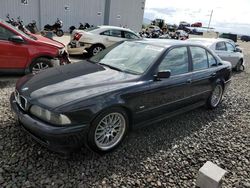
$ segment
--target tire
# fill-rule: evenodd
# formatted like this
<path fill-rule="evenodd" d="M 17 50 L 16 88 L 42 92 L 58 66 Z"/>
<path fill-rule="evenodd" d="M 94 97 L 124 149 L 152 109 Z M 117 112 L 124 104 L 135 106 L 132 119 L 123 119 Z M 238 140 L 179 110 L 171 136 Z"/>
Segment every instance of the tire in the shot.
<path fill-rule="evenodd" d="M 212 109 L 214 109 L 218 107 L 222 100 L 224 91 L 224 88 L 221 82 L 217 83 L 216 83 L 212 92 L 210 96 L 207 101 L 207 108 Z"/>
<path fill-rule="evenodd" d="M 41 71 L 45 70 L 51 67 L 53 67 L 50 59 L 46 58 L 39 58 L 35 60 L 31 63 L 31 64 L 29 68 L 30 72 L 30 73 L 35 74 L 36 74 Z"/>
<path fill-rule="evenodd" d="M 98 45 L 94 45 L 91 47 L 90 48 L 88 51 L 89 56 L 95 56 L 96 55 L 101 51 L 105 49 L 105 47 L 101 45 L 97 44 Z"/>
<path fill-rule="evenodd" d="M 57 30 L 56 33 L 56 34 L 58 37 L 62 37 L 64 34 L 65 33 L 61 30 Z"/>
<path fill-rule="evenodd" d="M 89 147 L 94 151 L 100 154 L 104 154 L 113 150 L 120 144 L 126 135 L 128 130 L 129 125 L 129 121 L 128 117 L 126 113 L 123 109 L 119 108 L 111 108 L 107 110 L 106 110 L 97 116 L 93 121 L 88 132 L 87 141 Z M 113 122 L 113 124 L 110 124 L 109 121 Z"/>
<path fill-rule="evenodd" d="M 240 60 L 239 61 L 236 66 L 235 69 L 236 72 L 240 72 L 242 69 L 243 64 L 242 66 L 243 62 L 244 61 Z"/>

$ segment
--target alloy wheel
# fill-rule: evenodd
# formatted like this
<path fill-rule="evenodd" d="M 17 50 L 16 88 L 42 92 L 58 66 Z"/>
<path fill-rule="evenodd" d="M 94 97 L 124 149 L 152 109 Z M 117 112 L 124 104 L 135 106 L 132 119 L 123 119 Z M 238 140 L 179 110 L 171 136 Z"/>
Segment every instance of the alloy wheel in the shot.
<path fill-rule="evenodd" d="M 99 149 L 103 151 L 108 150 L 114 147 L 120 142 L 123 137 L 125 133 L 126 127 L 126 121 L 124 117 L 121 113 L 115 112 L 116 113 L 111 113 L 102 118 L 97 126 L 95 131 L 94 138 L 96 145 Z"/>
<path fill-rule="evenodd" d="M 45 63 L 41 62 L 37 63 L 32 67 L 32 73 L 37 73 L 42 70 L 44 70 L 50 67 L 49 66 L 49 65 Z"/>
<path fill-rule="evenodd" d="M 103 48 L 99 46 L 95 47 L 93 50 L 93 54 L 94 56 L 103 50 Z"/>

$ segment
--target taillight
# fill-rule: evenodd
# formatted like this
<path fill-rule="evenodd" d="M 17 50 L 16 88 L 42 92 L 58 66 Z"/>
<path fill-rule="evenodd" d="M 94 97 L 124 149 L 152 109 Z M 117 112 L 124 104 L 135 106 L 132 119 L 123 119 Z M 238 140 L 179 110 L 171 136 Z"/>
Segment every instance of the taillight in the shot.
<path fill-rule="evenodd" d="M 82 36 L 83 35 L 79 33 L 75 33 L 74 36 L 74 40 L 78 41 Z"/>

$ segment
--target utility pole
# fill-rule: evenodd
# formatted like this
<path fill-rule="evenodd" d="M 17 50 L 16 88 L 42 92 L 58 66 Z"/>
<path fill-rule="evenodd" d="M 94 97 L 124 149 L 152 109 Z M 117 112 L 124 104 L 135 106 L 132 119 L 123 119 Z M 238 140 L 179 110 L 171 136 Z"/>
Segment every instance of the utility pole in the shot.
<path fill-rule="evenodd" d="M 210 26 L 213 13 L 213 11 L 212 9 L 210 16 L 208 27 L 208 31 L 210 28 Z"/>

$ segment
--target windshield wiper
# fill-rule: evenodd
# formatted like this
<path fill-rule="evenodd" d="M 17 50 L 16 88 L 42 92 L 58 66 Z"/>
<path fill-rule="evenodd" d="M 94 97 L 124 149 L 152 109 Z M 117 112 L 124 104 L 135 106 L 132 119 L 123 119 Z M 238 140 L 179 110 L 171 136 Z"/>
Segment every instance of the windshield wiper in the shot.
<path fill-rule="evenodd" d="M 124 72 L 122 69 L 109 65 L 102 63 L 97 63 L 100 65 L 108 67 L 111 69 L 116 70 L 122 72 Z"/>

